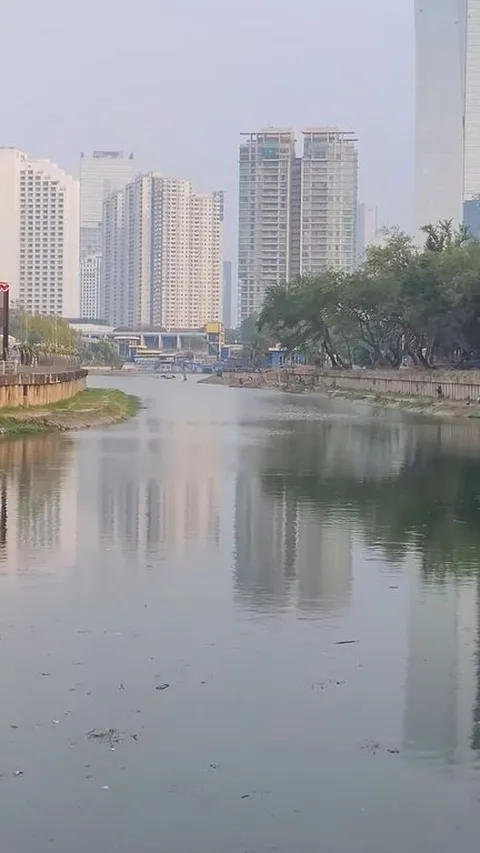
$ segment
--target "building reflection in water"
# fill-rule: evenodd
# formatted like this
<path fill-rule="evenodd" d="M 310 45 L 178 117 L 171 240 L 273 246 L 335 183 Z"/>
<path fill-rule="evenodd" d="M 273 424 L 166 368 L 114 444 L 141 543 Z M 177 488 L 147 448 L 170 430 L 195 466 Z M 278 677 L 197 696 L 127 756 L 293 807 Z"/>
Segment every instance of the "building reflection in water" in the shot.
<path fill-rule="evenodd" d="M 137 422 L 135 436 L 126 440 L 103 438 L 95 485 L 88 472 L 83 473 L 80 488 L 83 503 L 90 503 L 89 528 L 97 530 L 94 540 L 110 550 L 135 552 L 138 557 L 148 554 L 182 556 L 194 545 L 211 543 L 218 545 L 220 508 L 220 462 L 218 445 L 207 423 L 179 421 L 174 424 L 161 421 L 162 435 L 156 436 L 155 424 L 150 420 Z"/>
<path fill-rule="evenodd" d="M 235 543 L 235 587 L 241 601 L 249 608 L 262 610 L 277 609 L 295 605 L 302 611 L 320 612 L 335 611 L 348 605 L 352 583 L 352 533 L 350 524 L 326 514 L 323 519 L 305 502 L 300 502 L 281 482 L 274 493 L 265 494 L 261 477 L 249 469 L 239 473 L 236 484 L 234 533 Z"/>
<path fill-rule="evenodd" d="M 476 751 L 480 751 L 480 572 L 476 580 L 476 616 L 477 620 L 476 635 L 475 664 L 476 681 L 475 690 L 475 698 L 473 708 L 473 725 L 471 743 L 472 749 Z"/>
<path fill-rule="evenodd" d="M 333 612 L 348 605 L 352 582 L 352 531 L 363 532 L 364 548 L 384 555 L 382 570 L 391 569 L 410 554 L 409 596 L 405 619 L 405 633 L 408 644 L 402 736 L 407 750 L 450 764 L 471 749 L 480 750 L 480 602 L 479 591 L 480 527 L 478 523 L 479 427 L 461 429 L 456 425 L 426 424 L 416 430 L 403 423 L 390 424 L 379 418 L 370 423 L 301 422 L 276 425 L 275 433 L 243 455 L 236 487 L 235 532 L 235 583 L 240 602 L 250 609 L 267 611 L 295 605 L 300 611 Z"/>
<path fill-rule="evenodd" d="M 77 480 L 73 462 L 73 442 L 66 437 L 45 436 L 0 443 L 0 550 L 1 572 L 8 573 L 27 571 L 41 557 L 43 570 L 54 572 L 73 564 L 76 549 L 77 497 Z"/>
<path fill-rule="evenodd" d="M 244 602 L 254 608 L 290 606 L 293 602 L 303 612 L 334 612 L 348 605 L 352 588 L 352 552 L 354 519 L 346 504 L 339 503 L 335 484 L 348 485 L 349 481 L 359 484 L 395 477 L 414 453 L 415 447 L 412 431 L 400 423 L 388 426 L 374 419 L 357 421 L 303 420 L 281 422 L 263 446 L 250 448 L 250 452 L 242 455 L 241 470 L 237 478 L 235 517 L 235 587 Z"/>
<path fill-rule="evenodd" d="M 475 749 L 479 748 L 476 726 L 475 697 L 478 690 L 473 641 L 478 609 L 476 584 L 451 582 L 435 585 L 427 584 L 419 573 L 412 580 L 409 620 L 409 644 L 407 670 L 404 727 L 404 743 L 411 751 L 450 763 L 454 761 L 459 751 L 465 751 L 470 744 Z M 473 741 L 472 736 L 472 707 L 473 711 Z"/>

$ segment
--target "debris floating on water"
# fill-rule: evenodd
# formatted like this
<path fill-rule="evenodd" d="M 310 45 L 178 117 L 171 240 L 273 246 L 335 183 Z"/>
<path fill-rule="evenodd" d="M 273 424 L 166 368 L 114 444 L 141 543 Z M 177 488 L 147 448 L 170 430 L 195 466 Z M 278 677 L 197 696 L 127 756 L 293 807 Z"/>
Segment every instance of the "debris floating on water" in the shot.
<path fill-rule="evenodd" d="M 356 640 L 341 640 L 343 641 L 338 641 L 334 644 L 339 645 L 345 645 L 356 644 L 360 641 Z"/>
<path fill-rule="evenodd" d="M 163 683 L 163 684 L 156 686 L 155 690 L 156 689 L 158 691 L 163 691 L 169 688 L 170 685 L 167 683 Z"/>
<path fill-rule="evenodd" d="M 126 733 L 121 732 L 114 728 L 108 729 L 93 729 L 87 733 L 86 738 L 92 740 L 103 743 L 104 742 L 108 743 L 111 749 L 114 745 L 119 743 L 127 737 Z"/>
<path fill-rule="evenodd" d="M 371 741 L 366 741 L 361 747 L 361 749 L 366 751 L 373 755 L 375 755 L 378 751 L 394 755 L 400 754 L 400 749 L 393 747 L 386 747 L 377 742 Z"/>

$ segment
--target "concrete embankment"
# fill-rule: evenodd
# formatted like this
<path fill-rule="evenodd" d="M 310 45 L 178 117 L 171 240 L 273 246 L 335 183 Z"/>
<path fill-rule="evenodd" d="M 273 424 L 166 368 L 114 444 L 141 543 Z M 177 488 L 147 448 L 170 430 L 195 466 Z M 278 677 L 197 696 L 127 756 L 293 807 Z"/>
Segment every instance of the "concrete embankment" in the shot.
<path fill-rule="evenodd" d="M 57 370 L 53 368 L 21 368 L 19 372 L 0 374 L 0 409 L 11 407 L 25 407 L 50 405 L 72 397 L 85 390 L 88 371 L 83 369 Z"/>
<path fill-rule="evenodd" d="M 275 389 L 291 392 L 312 391 L 331 397 L 342 397 L 358 399 L 378 405 L 407 409 L 414 411 L 446 415 L 480 416 L 480 371 L 414 371 L 320 370 L 305 365 L 290 368 L 272 369 L 261 372 L 247 372 L 208 377 L 204 382 L 227 385 L 231 387 Z"/>

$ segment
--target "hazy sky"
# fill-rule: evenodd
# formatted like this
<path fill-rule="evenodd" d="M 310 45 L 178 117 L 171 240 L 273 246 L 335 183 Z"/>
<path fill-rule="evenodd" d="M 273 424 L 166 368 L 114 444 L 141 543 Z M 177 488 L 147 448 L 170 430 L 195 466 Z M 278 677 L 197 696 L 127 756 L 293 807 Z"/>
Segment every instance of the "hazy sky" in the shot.
<path fill-rule="evenodd" d="M 193 180 L 199 190 L 226 189 L 230 252 L 234 246 L 239 133 L 270 124 L 290 125 L 299 130 L 306 125 L 338 124 L 342 129 L 356 131 L 360 140 L 361 196 L 368 204 L 378 203 L 383 222 L 411 227 L 413 132 L 413 0 L 189 0 L 81 0 L 76 5 L 62 0 L 3 0 L 0 66 L 2 83 L 0 144 L 17 146 L 35 156 L 47 156 L 77 174 L 79 152 L 98 148 L 134 150 L 142 167 Z"/>

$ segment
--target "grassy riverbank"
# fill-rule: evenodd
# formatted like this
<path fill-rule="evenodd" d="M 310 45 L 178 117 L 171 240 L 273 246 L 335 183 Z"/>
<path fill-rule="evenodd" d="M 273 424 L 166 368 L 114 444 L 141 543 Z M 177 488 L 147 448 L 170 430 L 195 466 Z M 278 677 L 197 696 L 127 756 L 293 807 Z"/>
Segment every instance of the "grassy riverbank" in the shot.
<path fill-rule="evenodd" d="M 86 390 L 73 397 L 47 406 L 23 408 L 0 409 L 0 439 L 48 432 L 73 430 L 96 427 L 118 423 L 135 415 L 140 407 L 140 402 L 138 398 L 114 389 L 93 389 Z"/>

